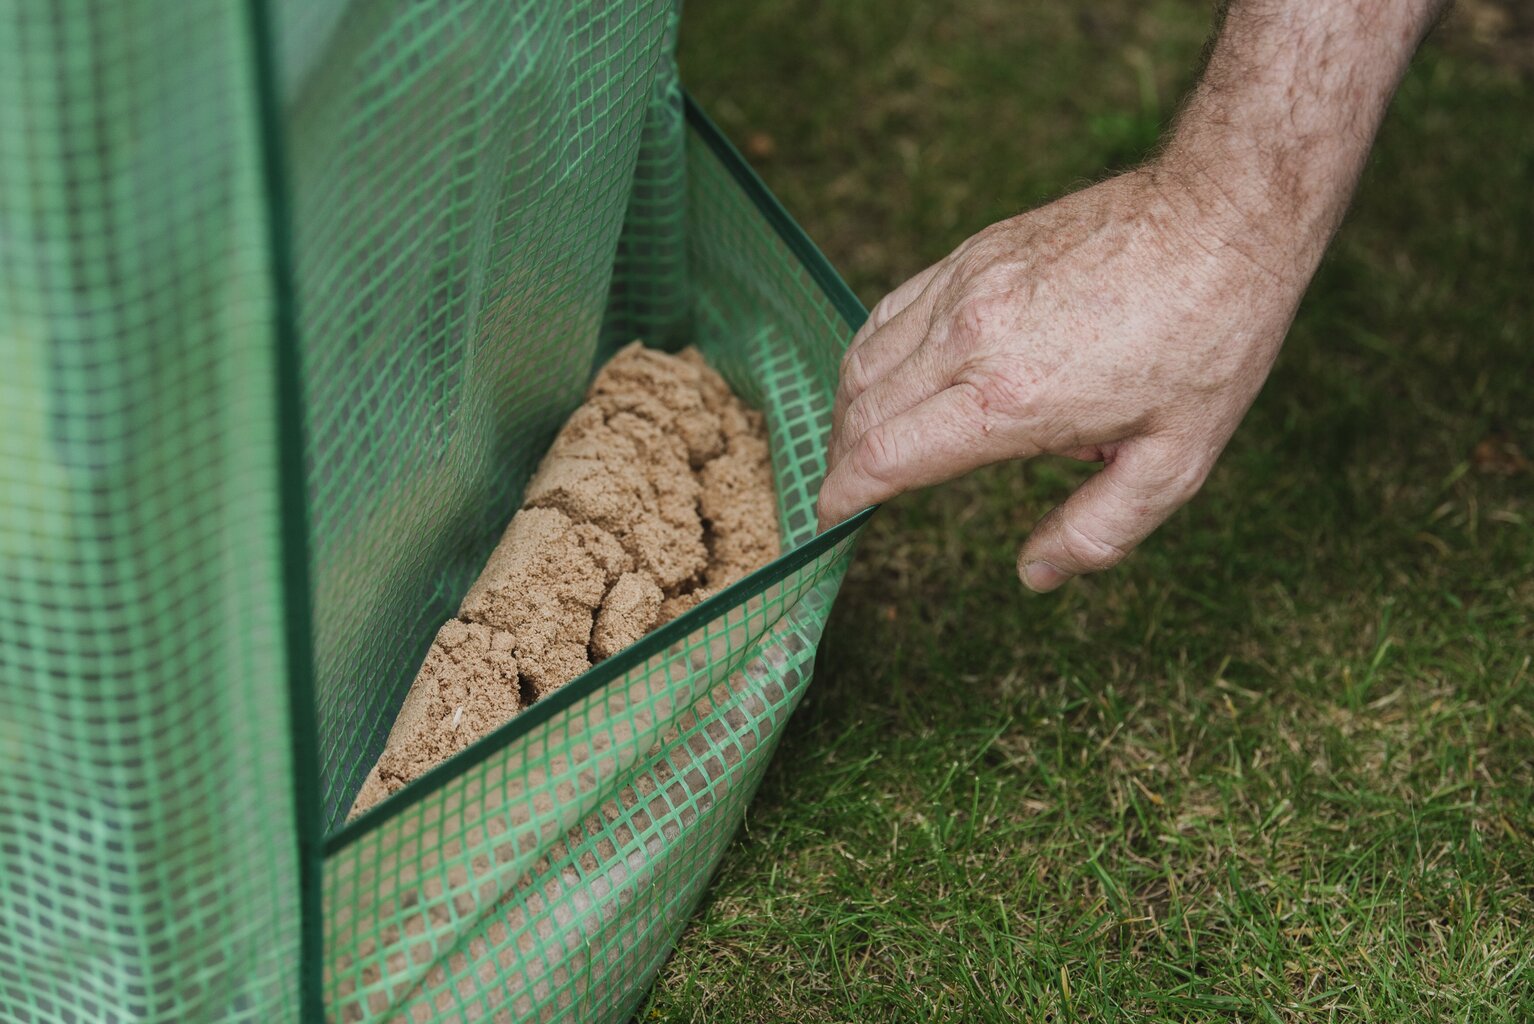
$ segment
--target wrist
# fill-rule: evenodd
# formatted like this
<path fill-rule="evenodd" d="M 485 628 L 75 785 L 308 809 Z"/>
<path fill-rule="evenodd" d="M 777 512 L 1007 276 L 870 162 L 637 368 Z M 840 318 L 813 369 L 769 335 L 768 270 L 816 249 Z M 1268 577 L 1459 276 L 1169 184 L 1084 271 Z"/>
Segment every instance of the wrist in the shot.
<path fill-rule="evenodd" d="M 1342 218 L 1391 95 L 1443 0 L 1344 0 L 1312 7 L 1296 1 L 1234 0 L 1203 77 L 1179 114 L 1154 171 L 1190 212 L 1198 229 L 1228 245 L 1249 251 L 1254 260 L 1279 277 L 1308 281 Z"/>
<path fill-rule="evenodd" d="M 1156 191 L 1172 214 L 1171 219 L 1179 235 L 1202 256 L 1226 269 L 1220 276 L 1229 276 L 1231 268 L 1243 269 L 1287 291 L 1304 290 L 1330 232 L 1316 226 L 1316 219 L 1292 208 L 1283 211 L 1272 190 L 1233 160 L 1193 148 L 1168 147 L 1146 170 Z"/>

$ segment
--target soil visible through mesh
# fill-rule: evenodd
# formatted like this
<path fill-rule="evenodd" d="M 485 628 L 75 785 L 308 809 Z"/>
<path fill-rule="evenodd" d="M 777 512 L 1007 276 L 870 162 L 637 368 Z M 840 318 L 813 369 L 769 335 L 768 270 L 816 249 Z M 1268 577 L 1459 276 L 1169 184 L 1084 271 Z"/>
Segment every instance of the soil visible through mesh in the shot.
<path fill-rule="evenodd" d="M 568 419 L 527 487 L 523 503 L 455 616 L 441 627 L 404 702 L 385 747 L 350 811 L 354 817 L 502 724 L 530 704 L 779 554 L 780 540 L 765 424 L 761 414 L 746 407 L 692 348 L 672 356 L 633 342 L 600 369 L 582 406 Z"/>

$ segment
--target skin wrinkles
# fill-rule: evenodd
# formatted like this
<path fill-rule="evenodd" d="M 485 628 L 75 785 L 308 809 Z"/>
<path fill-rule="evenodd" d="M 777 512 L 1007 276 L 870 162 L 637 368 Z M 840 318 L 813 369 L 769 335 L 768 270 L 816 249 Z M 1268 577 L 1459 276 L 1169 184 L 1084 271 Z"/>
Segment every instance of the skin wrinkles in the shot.
<path fill-rule="evenodd" d="M 982 465 L 1048 453 L 1103 463 L 1103 469 L 1037 523 L 1019 552 L 1019 573 L 1033 589 L 1051 589 L 1075 575 L 1110 568 L 1198 491 L 1267 377 L 1304 291 L 1346 208 L 1380 121 L 1416 47 L 1446 5 L 1440 0 L 1234 0 L 1221 8 L 1202 74 L 1156 155 L 1143 166 L 986 228 L 880 301 L 844 356 L 819 507 L 822 528 L 902 492 L 954 478 Z"/>

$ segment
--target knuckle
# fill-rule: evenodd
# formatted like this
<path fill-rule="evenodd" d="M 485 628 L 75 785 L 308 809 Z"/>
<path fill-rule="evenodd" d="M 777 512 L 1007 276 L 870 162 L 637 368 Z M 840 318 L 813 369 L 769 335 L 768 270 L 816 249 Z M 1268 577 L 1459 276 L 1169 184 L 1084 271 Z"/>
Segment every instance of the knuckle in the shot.
<path fill-rule="evenodd" d="M 984 339 L 996 330 L 1001 314 L 1001 304 L 996 297 L 987 295 L 971 295 L 960 301 L 952 311 L 950 333 L 954 339 L 962 343 L 973 343 Z"/>
<path fill-rule="evenodd" d="M 847 406 L 843 418 L 843 427 L 855 436 L 862 434 L 871 424 L 873 419 L 872 403 L 866 390 L 851 399 Z"/>
<path fill-rule="evenodd" d="M 867 387 L 866 361 L 858 347 L 853 347 L 843 357 L 840 369 L 840 389 L 853 396 Z"/>
<path fill-rule="evenodd" d="M 845 376 L 848 371 L 860 358 L 859 353 L 865 346 L 867 336 L 859 332 L 853 339 L 842 353 L 838 365 L 840 375 Z"/>
<path fill-rule="evenodd" d="M 899 462 L 899 453 L 894 439 L 886 427 L 882 423 L 865 432 L 860 439 L 854 455 L 855 463 L 863 474 L 876 483 L 886 486 L 892 484 Z"/>
<path fill-rule="evenodd" d="M 1036 389 L 1032 388 L 1017 369 L 991 369 L 975 376 L 972 380 L 978 401 L 986 408 L 1006 410 L 1010 414 L 1022 420 L 1031 417 L 1037 397 Z"/>
<path fill-rule="evenodd" d="M 864 329 L 871 333 L 887 323 L 892 317 L 894 313 L 894 292 L 890 292 L 880 299 L 873 308 L 868 319 L 868 326 Z"/>
<path fill-rule="evenodd" d="M 1111 568 L 1123 560 L 1129 552 L 1128 548 L 1100 536 L 1078 523 L 1067 519 L 1061 524 L 1060 541 L 1069 557 L 1084 568 L 1095 571 Z"/>
<path fill-rule="evenodd" d="M 839 364 L 839 377 L 844 383 L 850 377 L 858 360 L 858 350 L 859 346 L 856 337 L 853 342 L 842 355 Z"/>
<path fill-rule="evenodd" d="M 1212 459 L 1204 458 L 1184 446 L 1173 446 L 1162 451 L 1159 456 L 1146 470 L 1140 490 L 1143 497 L 1155 499 L 1157 505 L 1164 505 L 1169 509 L 1179 507 L 1196 495 L 1206 480 L 1213 463 Z"/>
<path fill-rule="evenodd" d="M 956 277 L 962 280 L 972 280 L 984 275 L 988 270 L 1002 255 L 1003 251 L 997 240 L 998 230 L 995 224 L 971 237 L 953 256 L 953 267 Z"/>
<path fill-rule="evenodd" d="M 1180 468 L 1173 474 L 1168 491 L 1177 505 L 1181 505 L 1192 499 L 1202 488 L 1212 467 L 1201 461 L 1190 463 Z"/>
<path fill-rule="evenodd" d="M 831 417 L 831 428 L 834 434 L 840 433 L 846 427 L 846 412 L 853 398 L 845 386 L 839 386 L 833 401 Z"/>

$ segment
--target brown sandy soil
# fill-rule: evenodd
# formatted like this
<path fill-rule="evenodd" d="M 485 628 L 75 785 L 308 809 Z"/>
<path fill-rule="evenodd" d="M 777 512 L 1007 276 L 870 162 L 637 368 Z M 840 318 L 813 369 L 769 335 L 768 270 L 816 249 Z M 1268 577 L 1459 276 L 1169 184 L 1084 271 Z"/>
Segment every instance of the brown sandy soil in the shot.
<path fill-rule="evenodd" d="M 780 538 L 765 425 L 761 414 L 746 407 L 692 348 L 672 356 L 633 342 L 598 372 L 585 401 L 566 422 L 527 488 L 523 503 L 457 613 L 437 634 L 384 747 L 350 811 L 354 817 L 510 719 L 522 709 L 779 554 Z"/>

